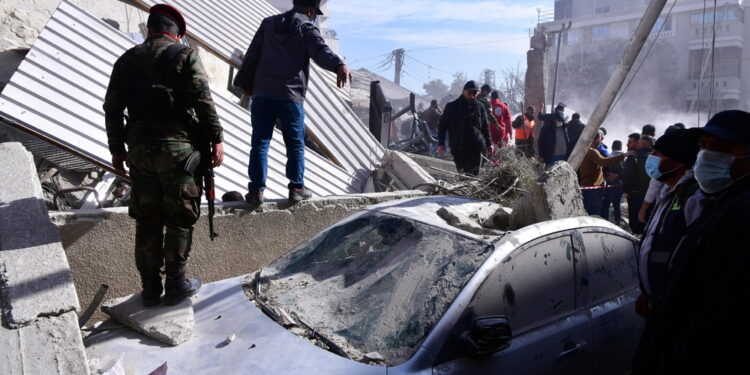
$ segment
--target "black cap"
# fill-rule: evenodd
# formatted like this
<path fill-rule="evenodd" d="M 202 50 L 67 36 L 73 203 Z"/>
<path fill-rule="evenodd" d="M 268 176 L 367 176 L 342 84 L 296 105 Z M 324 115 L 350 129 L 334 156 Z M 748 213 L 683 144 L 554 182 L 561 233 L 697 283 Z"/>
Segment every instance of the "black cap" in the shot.
<path fill-rule="evenodd" d="M 167 17 L 176 23 L 178 27 L 178 36 L 184 36 L 186 32 L 187 25 L 186 21 L 181 12 L 172 6 L 165 4 L 157 4 L 150 8 L 149 13 L 152 14 L 159 14 L 163 15 Z"/>
<path fill-rule="evenodd" d="M 564 103 L 560 102 L 560 104 L 559 102 L 555 108 L 557 110 L 565 110 L 566 106 Z"/>
<path fill-rule="evenodd" d="M 704 127 L 700 128 L 693 128 L 689 130 L 691 133 L 699 135 L 710 135 L 727 142 L 738 144 L 750 144 L 750 113 L 739 110 L 727 110 L 719 113 L 712 117 Z"/>
<path fill-rule="evenodd" d="M 663 154 L 672 160 L 686 165 L 691 168 L 696 160 L 697 155 L 699 151 L 699 145 L 698 138 L 695 133 L 680 129 L 675 129 L 660 137 L 654 144 L 653 149 Z"/>
<path fill-rule="evenodd" d="M 481 91 L 492 91 L 492 89 L 490 85 L 486 84 L 485 84 L 481 87 Z"/>
<path fill-rule="evenodd" d="M 479 88 L 475 81 L 471 80 L 465 83 L 463 90 L 474 91 L 479 91 Z"/>
<path fill-rule="evenodd" d="M 308 7 L 313 7 L 315 8 L 318 15 L 323 15 L 323 13 L 320 8 L 321 0 L 294 0 L 293 3 L 294 6 L 299 6 L 307 8 Z"/>

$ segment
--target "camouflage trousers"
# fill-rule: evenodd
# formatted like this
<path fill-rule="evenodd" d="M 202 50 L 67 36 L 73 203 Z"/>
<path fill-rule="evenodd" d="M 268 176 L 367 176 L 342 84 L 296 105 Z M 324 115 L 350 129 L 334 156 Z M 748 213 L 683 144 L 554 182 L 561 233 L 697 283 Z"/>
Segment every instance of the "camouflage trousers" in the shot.
<path fill-rule="evenodd" d="M 200 210 L 201 188 L 198 180 L 183 170 L 184 161 L 190 156 L 194 149 L 189 143 L 177 142 L 161 142 L 147 145 L 136 145 L 129 150 L 128 163 L 132 180 L 132 190 L 129 209 L 129 213 L 136 221 L 135 262 L 144 283 L 144 291 L 149 286 L 145 284 L 160 282 L 153 288 L 161 289 L 159 272 L 164 265 L 167 278 L 183 278 L 192 243 L 193 226 L 199 218 Z"/>

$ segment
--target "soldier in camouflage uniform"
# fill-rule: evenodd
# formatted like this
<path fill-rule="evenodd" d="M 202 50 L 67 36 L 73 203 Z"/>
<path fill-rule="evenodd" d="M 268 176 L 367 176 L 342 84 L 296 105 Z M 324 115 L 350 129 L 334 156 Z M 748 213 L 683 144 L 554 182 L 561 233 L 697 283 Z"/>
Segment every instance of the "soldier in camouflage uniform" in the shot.
<path fill-rule="evenodd" d="M 143 289 L 141 296 L 144 306 L 157 306 L 165 289 L 164 301 L 168 305 L 175 305 L 196 292 L 201 283 L 199 279 L 185 279 L 185 268 L 191 247 L 193 227 L 200 215 L 201 186 L 199 172 L 193 175 L 184 169 L 186 159 L 196 150 L 192 142 L 209 140 L 212 144 L 212 160 L 215 167 L 221 165 L 223 158 L 222 130 L 209 89 L 207 78 L 196 51 L 178 43 L 185 32 L 186 24 L 180 12 L 170 6 L 160 4 L 151 8 L 148 21 L 149 35 L 145 42 L 127 51 L 115 64 L 104 104 L 108 141 L 114 169 L 124 172 L 123 163 L 127 162 L 133 183 L 129 212 L 136 221 L 135 261 L 142 280 Z M 162 289 L 161 270 L 163 265 L 166 281 Z M 124 110 L 128 109 L 128 123 L 124 125 Z"/>
<path fill-rule="evenodd" d="M 476 99 L 481 103 L 486 110 L 486 114 L 489 121 L 488 125 L 492 135 L 493 133 L 499 129 L 503 129 L 493 114 L 493 108 L 489 96 L 492 91 L 492 89 L 489 85 L 485 84 L 481 88 L 480 92 Z"/>

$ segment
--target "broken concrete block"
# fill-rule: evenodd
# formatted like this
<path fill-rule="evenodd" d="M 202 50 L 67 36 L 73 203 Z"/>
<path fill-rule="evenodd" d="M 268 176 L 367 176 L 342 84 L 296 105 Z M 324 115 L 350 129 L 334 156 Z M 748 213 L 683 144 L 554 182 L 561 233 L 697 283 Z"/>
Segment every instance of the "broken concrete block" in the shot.
<path fill-rule="evenodd" d="M 511 227 L 518 228 L 546 221 L 565 218 L 586 216 L 577 175 L 574 169 L 565 161 L 556 163 L 552 168 L 544 172 L 527 194 L 522 197 L 516 202 L 511 219 Z"/>
<path fill-rule="evenodd" d="M 102 311 L 118 321 L 145 335 L 168 345 L 177 346 L 190 340 L 194 326 L 194 314 L 192 300 L 188 298 L 179 305 L 173 306 L 160 305 L 150 308 L 143 307 L 139 293 L 130 296 L 106 301 L 102 306 Z"/>
<path fill-rule="evenodd" d="M 34 374 L 57 375 L 71 375 L 88 374 L 87 362 L 80 332 L 77 328 L 77 317 L 75 312 L 69 312 L 62 315 L 39 318 L 31 325 L 18 329 L 7 329 L 0 326 L 0 374 Z"/>
<path fill-rule="evenodd" d="M 487 228 L 502 230 L 506 230 L 510 228 L 512 214 L 513 210 L 509 208 L 505 207 L 501 207 L 485 220 L 484 220 L 482 225 Z"/>
<path fill-rule="evenodd" d="M 437 212 L 438 216 L 440 217 L 453 227 L 472 233 L 480 235 L 496 235 L 499 233 L 493 229 L 485 228 L 469 217 L 450 208 L 442 207 Z"/>
<path fill-rule="evenodd" d="M 408 189 L 413 189 L 419 185 L 429 183 L 433 184 L 437 182 L 429 173 L 406 154 L 401 152 L 394 151 L 390 151 L 386 156 L 384 160 L 391 168 L 400 182 Z"/>
<path fill-rule="evenodd" d="M 66 256 L 62 247 L 57 227 L 51 223 L 42 195 L 41 185 L 36 174 L 36 169 L 31 154 L 25 150 L 20 143 L 2 143 L 0 147 L 0 158 L 6 167 L 0 168 L 0 181 L 13 181 L 0 184 L 0 259 L 0 307 L 3 317 L 3 325 L 8 328 L 18 328 L 32 323 L 40 316 L 56 315 L 79 309 L 79 304 Z"/>
<path fill-rule="evenodd" d="M 20 250 L 10 250 L 0 251 L 0 305 L 3 312 L 3 324 L 9 328 L 18 328 L 32 323 L 40 316 L 58 315 L 67 312 L 79 309 L 79 303 L 65 254 L 60 244 L 34 247 Z"/>

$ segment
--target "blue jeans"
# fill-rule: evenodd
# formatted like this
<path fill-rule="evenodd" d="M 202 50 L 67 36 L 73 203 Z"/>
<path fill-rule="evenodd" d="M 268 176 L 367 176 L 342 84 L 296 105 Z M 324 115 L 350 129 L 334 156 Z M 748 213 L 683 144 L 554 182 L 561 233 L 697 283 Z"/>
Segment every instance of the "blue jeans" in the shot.
<path fill-rule="evenodd" d="M 593 190 L 582 190 L 583 199 L 584 205 L 586 212 L 590 215 L 601 215 L 602 205 L 603 200 L 602 197 L 602 189 L 595 189 Z"/>
<path fill-rule="evenodd" d="M 251 108 L 251 114 L 253 131 L 252 135 L 249 167 L 248 172 L 250 180 L 249 188 L 250 192 L 265 190 L 266 186 L 268 159 L 268 152 L 277 119 L 281 121 L 281 128 L 287 152 L 286 175 L 290 182 L 288 188 L 304 188 L 304 171 L 305 167 L 304 156 L 305 139 L 304 112 L 302 104 L 255 96 L 252 101 Z"/>
<path fill-rule="evenodd" d="M 613 209 L 614 217 L 614 222 L 616 225 L 620 225 L 622 216 L 621 209 L 621 203 L 624 192 L 623 191 L 623 187 L 618 187 L 614 188 L 608 188 L 604 190 L 603 197 L 603 203 L 602 212 L 601 216 L 608 221 L 610 217 L 610 205 Z M 617 182 L 613 182 L 612 185 L 620 185 L 623 183 L 619 181 Z"/>

